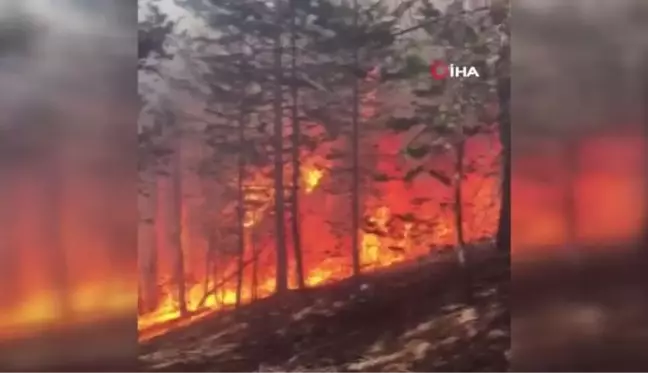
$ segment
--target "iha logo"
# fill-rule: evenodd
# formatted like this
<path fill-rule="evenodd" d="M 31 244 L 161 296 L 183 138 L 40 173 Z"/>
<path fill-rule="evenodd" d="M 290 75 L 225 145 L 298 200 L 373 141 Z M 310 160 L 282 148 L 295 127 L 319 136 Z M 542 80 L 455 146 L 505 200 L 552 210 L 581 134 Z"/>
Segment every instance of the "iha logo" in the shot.
<path fill-rule="evenodd" d="M 448 78 L 461 78 L 476 77 L 480 77 L 478 70 L 473 66 L 460 66 L 452 64 L 449 65 L 442 61 L 433 61 L 430 66 L 430 73 L 432 77 L 436 80 L 442 80 Z"/>

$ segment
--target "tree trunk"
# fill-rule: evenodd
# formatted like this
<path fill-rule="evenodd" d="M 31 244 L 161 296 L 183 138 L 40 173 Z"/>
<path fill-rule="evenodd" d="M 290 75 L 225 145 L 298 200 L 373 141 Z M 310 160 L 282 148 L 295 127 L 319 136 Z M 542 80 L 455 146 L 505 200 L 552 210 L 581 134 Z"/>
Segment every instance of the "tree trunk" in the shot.
<path fill-rule="evenodd" d="M 465 141 L 464 134 L 460 133 L 460 138 L 455 146 L 456 152 L 456 159 L 454 181 L 454 198 L 456 242 L 456 246 L 455 250 L 460 271 L 459 271 L 463 288 L 465 300 L 468 304 L 472 304 L 474 300 L 472 291 L 473 277 L 471 263 L 468 259 L 466 249 L 463 224 L 464 220 L 463 215 L 463 184 L 465 173 L 464 167 L 465 157 Z"/>
<path fill-rule="evenodd" d="M 297 75 L 297 17 L 295 3 L 296 0 L 291 0 L 292 11 L 291 50 L 291 70 L 292 82 L 291 87 L 292 105 L 291 109 L 292 123 L 292 212 L 292 218 L 291 225 L 295 260 L 297 285 L 299 289 L 304 288 L 304 274 L 302 256 L 302 248 L 300 222 L 300 204 L 299 191 L 301 170 L 300 157 L 300 137 L 301 133 L 300 128 L 300 122 L 298 116 L 298 89 L 296 81 Z"/>
<path fill-rule="evenodd" d="M 359 232 L 360 228 L 360 195 L 359 144 L 359 84 L 357 76 L 353 75 L 352 110 L 352 189 L 351 193 L 352 213 L 352 255 L 353 275 L 357 276 L 361 273 L 360 242 Z M 354 0 L 354 17 L 353 21 L 354 25 L 354 40 L 355 46 L 353 54 L 353 58 L 354 72 L 359 69 L 359 52 L 357 42 L 358 17 L 359 9 L 358 0 Z"/>
<path fill-rule="evenodd" d="M 183 207 L 182 184 L 182 154 L 181 156 L 182 140 L 181 131 L 178 129 L 175 141 L 175 151 L 173 155 L 172 190 L 172 214 L 173 222 L 171 236 L 171 242 L 175 252 L 175 266 L 174 275 L 177 288 L 179 308 L 181 316 L 185 316 L 188 312 L 187 309 L 184 264 L 184 256 L 182 244 L 182 212 Z"/>
<path fill-rule="evenodd" d="M 157 173 L 154 176 L 154 182 L 151 191 L 151 198 L 153 198 L 153 218 L 152 225 L 153 233 L 151 245 L 151 252 L 149 260 L 149 269 L 148 267 L 149 280 L 146 284 L 151 287 L 149 289 L 151 297 L 151 311 L 157 308 L 159 304 L 158 275 L 159 271 L 158 264 L 158 238 L 157 234 L 158 220 L 158 184 Z"/>
<path fill-rule="evenodd" d="M 502 148 L 502 153 L 501 160 L 502 164 L 501 189 L 501 196 L 499 218 L 496 239 L 496 245 L 499 250 L 505 252 L 510 252 L 511 248 L 511 171 L 512 164 L 511 159 L 511 130 L 510 107 L 511 82 L 509 77 L 506 76 L 498 80 L 498 97 L 500 106 L 499 125 L 499 135 Z M 510 55 L 505 48 L 500 58 L 503 59 L 502 63 L 507 65 Z"/>
<path fill-rule="evenodd" d="M 285 293 L 288 289 L 287 272 L 287 256 L 285 240 L 285 217 L 283 153 L 283 121 L 282 108 L 283 100 L 281 83 L 283 79 L 282 60 L 282 35 L 280 26 L 282 19 L 282 0 L 275 0 L 276 18 L 276 31 L 274 37 L 273 62 L 274 76 L 274 94 L 273 101 L 274 123 L 273 129 L 274 143 L 274 185 L 275 197 L 276 271 L 276 292 L 279 294 Z"/>
<path fill-rule="evenodd" d="M 644 210 L 644 224 L 643 237 L 641 237 L 640 245 L 644 245 L 644 250 L 642 250 L 643 260 L 648 261 L 648 242 L 648 195 L 644 194 L 644 202 L 643 206 Z M 644 137 L 644 162 L 643 166 L 644 172 L 644 183 L 643 190 L 648 190 L 648 172 L 644 171 L 648 169 L 648 130 L 647 131 L 644 125 L 643 139 Z M 648 101 L 648 62 L 648 51 L 643 58 L 644 61 L 642 74 L 642 95 L 645 101 Z M 648 105 L 642 105 L 642 119 L 643 123 L 648 123 Z"/>
<path fill-rule="evenodd" d="M 207 245 L 205 263 L 205 275 L 203 283 L 203 296 L 208 297 L 209 287 L 209 280 L 211 276 L 212 268 L 212 263 L 213 247 L 212 238 L 210 234 L 207 238 Z"/>
<path fill-rule="evenodd" d="M 454 198 L 456 243 L 456 252 L 458 261 L 461 267 L 465 267 L 466 263 L 465 242 L 463 224 L 463 201 L 462 190 L 464 175 L 465 142 L 465 141 L 462 137 L 456 145 L 456 160 L 455 169 L 454 192 Z"/>
<path fill-rule="evenodd" d="M 157 234 L 156 226 L 157 218 L 157 201 L 158 191 L 156 170 L 151 170 L 145 175 L 144 186 L 148 192 L 143 205 L 142 217 L 144 220 L 144 231 L 138 234 L 143 235 L 141 243 L 144 245 L 143 250 L 145 264 L 143 269 L 142 300 L 143 312 L 149 312 L 154 311 L 158 305 L 159 296 L 157 286 L 158 277 Z"/>
<path fill-rule="evenodd" d="M 238 308 L 241 302 L 241 296 L 243 281 L 243 267 L 245 251 L 245 228 L 244 224 L 245 218 L 245 192 L 244 188 L 245 176 L 245 128 L 244 107 L 241 107 L 238 123 L 238 141 L 241 151 L 238 157 L 238 165 L 237 172 L 238 176 L 237 185 L 237 220 L 238 242 L 238 260 L 237 273 L 236 302 L 235 307 Z"/>

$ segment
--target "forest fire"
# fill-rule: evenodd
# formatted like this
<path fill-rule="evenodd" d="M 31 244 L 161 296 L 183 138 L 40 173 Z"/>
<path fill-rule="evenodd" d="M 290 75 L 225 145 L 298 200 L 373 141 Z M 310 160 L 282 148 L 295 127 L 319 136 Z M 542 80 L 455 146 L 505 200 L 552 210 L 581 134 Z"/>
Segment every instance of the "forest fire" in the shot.
<path fill-rule="evenodd" d="M 645 145 L 638 137 L 624 138 L 606 136 L 581 142 L 579 149 L 582 169 L 573 180 L 579 191 L 576 206 L 580 222 L 577 226 L 579 240 L 598 242 L 636 236 L 645 211 L 635 207 L 641 204 L 642 173 Z M 561 199 L 564 193 L 539 178 L 538 172 L 530 178 L 521 168 L 546 171 L 558 179 L 562 179 L 564 164 L 557 157 L 553 163 L 547 155 L 537 158 L 517 157 L 513 183 L 513 237 L 515 250 L 532 251 L 565 242 L 567 223 Z M 35 271 L 29 271 L 21 264 L 23 276 L 33 276 L 34 286 L 22 285 L 23 298 L 2 305 L 1 338 L 14 337 L 48 325 L 65 323 L 57 310 L 60 305 L 59 292 L 44 285 L 35 275 L 47 273 L 45 262 L 40 264 L 36 251 L 22 250 L 24 256 L 30 258 L 29 265 Z M 126 278 L 105 275 L 106 281 L 75 279 L 67 301 L 74 317 L 73 321 L 95 319 L 112 310 L 129 310 L 135 297 Z M 414 242 L 419 226 L 403 224 L 393 228 L 396 234 L 367 233 L 361 233 L 362 257 L 366 270 L 382 267 L 426 253 L 430 249 Z M 236 302 L 235 263 L 229 263 L 219 270 L 218 281 L 229 280 L 210 296 L 204 297 L 205 290 L 215 286 L 212 278 L 206 283 L 198 281 L 188 282 L 187 301 L 191 315 L 182 319 L 189 322 L 211 311 L 232 307 Z M 315 286 L 351 275 L 348 256 L 314 251 L 305 253 L 306 286 Z M 162 297 L 155 311 L 138 316 L 138 324 L 142 339 L 165 331 L 163 324 L 180 318 L 174 288 L 169 281 L 160 283 Z M 262 237 L 259 241 L 259 278 L 255 295 L 251 288 L 252 276 L 250 265 L 246 267 L 245 285 L 241 297 L 246 301 L 270 295 L 275 287 L 271 256 L 272 242 Z M 399 211 L 406 188 L 385 186 L 385 201 L 366 212 L 367 220 L 384 230 L 391 216 Z M 333 239 L 322 232 L 323 219 L 316 214 L 306 214 L 303 220 L 304 244 L 316 247 L 334 246 Z M 473 204 L 488 206 L 492 195 L 497 193 L 497 179 L 473 179 L 466 182 L 466 195 L 476 196 L 481 189 L 483 202 L 468 201 L 466 210 L 470 211 Z M 437 244 L 452 243 L 454 228 L 451 213 L 436 219 L 435 229 L 424 240 Z M 495 228 L 497 205 L 474 220 L 486 222 L 478 229 L 472 229 L 474 238 Z M 261 212 L 248 211 L 250 217 L 246 226 L 250 229 L 263 220 Z M 320 176 L 320 171 L 304 170 L 303 181 L 318 179 L 319 185 L 327 180 L 324 172 L 320 178 L 305 175 L 310 172 Z M 199 257 L 187 264 L 188 275 L 204 266 Z M 413 189 L 429 195 L 438 193 L 426 187 L 414 185 L 407 193 L 414 196 Z M 609 206 L 599 197 L 614 192 L 616 204 Z M 600 156 L 615 153 L 616 162 L 605 162 Z M 601 211 L 592 212 L 591 203 L 597 203 Z M 253 255 L 251 246 L 245 258 L 248 262 Z M 317 199 L 318 187 L 309 192 Z M 23 243 L 27 244 L 29 235 L 21 235 Z M 78 262 L 88 268 L 87 258 Z M 291 287 L 297 285 L 291 275 Z M 621 157 L 625 167 L 618 166 Z M 427 210 L 425 216 L 434 213 Z M 305 212 L 312 206 L 305 206 Z"/>
<path fill-rule="evenodd" d="M 157 236 L 146 241 L 142 294 L 138 326 L 142 340 L 219 310 L 235 307 L 289 289 L 318 286 L 428 255 L 445 247 L 493 237 L 499 216 L 499 140 L 493 119 L 475 117 L 461 125 L 438 129 L 427 120 L 408 118 L 418 127 L 403 129 L 390 126 L 400 105 L 404 116 L 416 116 L 422 107 L 436 106 L 451 115 L 458 105 L 443 105 L 441 97 L 420 97 L 420 90 L 412 88 L 403 76 L 390 82 L 390 67 L 381 53 L 357 65 L 355 70 L 365 72 L 360 80 L 354 74 L 353 87 L 324 67 L 321 81 L 303 77 L 296 66 L 302 63 L 296 44 L 292 50 L 292 70 L 281 63 L 282 56 L 257 56 L 264 65 L 271 62 L 278 73 L 285 67 L 294 88 L 282 95 L 280 79 L 256 82 L 249 73 L 256 67 L 247 60 L 228 63 L 225 70 L 218 64 L 205 64 L 221 82 L 209 88 L 219 92 L 215 97 L 193 97 L 215 104 L 217 114 L 187 148 L 208 147 L 202 160 L 219 169 L 218 176 L 187 176 L 190 162 L 169 172 L 174 185 L 168 197 L 155 200 L 153 210 L 166 210 L 165 204 L 173 205 L 167 217 L 151 216 L 147 235 Z M 436 149 L 416 158 L 409 151 L 414 140 L 426 141 Z M 185 198 L 187 188 L 197 193 L 195 206 Z M 183 139 L 173 138 L 174 149 L 183 149 Z M 261 97 L 273 103 L 272 107 L 257 104 Z M 408 65 L 414 78 L 414 65 L 426 65 L 422 60 Z M 176 164 L 184 163 L 181 155 L 174 155 Z M 180 127 L 192 125 L 176 121 L 172 125 Z M 159 178 L 149 184 L 157 191 Z M 209 217 L 200 216 L 199 210 L 208 210 Z M 322 62 L 330 58 L 331 52 L 324 52 Z M 244 103 L 236 107 L 229 107 L 230 101 Z M 234 92 L 231 87 L 251 87 Z M 229 51 L 229 43 L 222 48 Z"/>
<path fill-rule="evenodd" d="M 311 168 L 313 169 L 308 169 L 303 172 L 303 180 L 305 188 L 306 193 L 310 193 L 316 188 L 324 174 L 322 170 L 315 168 Z"/>
<path fill-rule="evenodd" d="M 367 201 L 365 214 L 366 226 L 360 233 L 361 262 L 364 271 L 369 271 L 428 254 L 434 247 L 456 243 L 453 206 L 445 207 L 449 191 L 434 180 L 425 180 L 408 186 L 401 182 L 381 184 L 381 198 Z M 641 208 L 622 219 L 617 206 L 606 207 L 598 214 L 585 213 L 592 198 L 613 191 L 627 190 L 628 198 L 640 196 L 641 175 L 635 171 L 641 167 L 643 144 L 631 139 L 612 139 L 608 137 L 583 141 L 579 147 L 580 172 L 574 176 L 573 186 L 577 189 L 575 210 L 581 221 L 577 227 L 578 239 L 588 241 L 632 236 L 639 231 Z M 513 237 L 516 249 L 523 250 L 545 247 L 552 242 L 564 242 L 564 233 L 567 226 L 564 203 L 560 201 L 564 191 L 547 189 L 537 175 L 530 176 L 520 170 L 521 165 L 538 170 L 547 170 L 564 180 L 564 162 L 551 162 L 545 155 L 541 160 L 543 167 L 534 166 L 535 158 L 517 158 L 513 182 L 515 198 L 513 206 Z M 304 254 L 305 285 L 311 287 L 351 276 L 350 260 L 347 246 L 343 246 L 340 253 L 330 249 L 339 245 L 335 236 L 326 232 L 326 216 L 336 209 L 336 199 L 319 192 L 328 175 L 320 169 L 304 168 L 302 177 L 303 191 L 310 197 L 304 198 L 302 223 L 304 247 L 309 249 Z M 236 264 L 231 262 L 221 271 L 219 289 L 205 297 L 205 290 L 214 288 L 214 282 L 211 278 L 205 283 L 196 282 L 187 289 L 187 302 L 192 315 L 181 319 L 173 286 L 169 285 L 158 308 L 154 312 L 139 316 L 139 326 L 142 340 L 151 337 L 220 309 L 232 307 L 236 304 Z M 499 205 L 497 200 L 499 191 L 498 177 L 485 176 L 487 169 L 469 176 L 464 183 L 464 227 L 468 241 L 492 235 L 496 227 Z M 256 242 L 258 258 L 256 289 L 251 268 L 246 267 L 241 295 L 243 303 L 271 295 L 275 288 L 272 237 L 268 236 Z M 589 167 L 597 157 L 593 149 L 607 149 L 625 159 L 626 168 L 606 169 L 600 161 L 595 168 Z M 470 144 L 474 159 L 486 156 L 482 164 L 491 164 L 498 151 L 487 138 L 481 138 Z M 407 222 L 396 218 L 406 211 L 413 211 L 432 225 L 426 227 L 419 221 Z M 441 201 L 425 207 L 411 205 L 411 198 L 432 196 Z M 258 218 L 246 225 L 251 236 L 255 226 L 265 225 L 262 211 L 247 211 Z M 247 247 L 245 257 L 246 264 L 254 260 L 255 248 Z M 289 281 L 291 289 L 298 286 L 292 274 Z M 272 202 L 268 200 L 259 208 L 267 210 Z M 165 322 L 178 319 L 184 321 L 161 326 Z M 294 273 L 294 263 L 290 264 L 291 273 Z M 593 231 L 584 227 L 600 227 Z M 341 241 L 348 245 L 348 238 Z"/>
<path fill-rule="evenodd" d="M 636 170 L 645 169 L 641 162 L 645 146 L 638 137 L 615 138 L 608 136 L 582 141 L 578 149 L 582 169 L 573 180 L 579 191 L 576 206 L 580 221 L 577 225 L 579 239 L 588 241 L 617 240 L 621 237 L 634 237 L 640 228 L 642 210 L 634 207 L 641 205 L 643 175 Z M 517 158 L 513 184 L 513 228 L 514 249 L 527 250 L 565 242 L 567 226 L 561 200 L 564 192 L 540 179 L 538 171 L 530 178 L 521 168 L 546 171 L 556 179 L 562 179 L 564 163 L 557 156 L 553 161 L 546 155 L 537 158 Z M 414 238 L 420 228 L 415 224 L 391 224 L 394 235 L 381 234 L 389 228 L 390 217 L 407 209 L 403 202 L 412 196 L 429 195 L 443 196 L 443 188 L 430 189 L 430 183 L 414 184 L 409 190 L 399 184 L 383 185 L 384 197 L 381 201 L 368 201 L 367 220 L 373 224 L 375 233 L 361 232 L 361 254 L 366 270 L 383 267 L 429 252 L 429 247 L 417 245 Z M 233 277 L 205 299 L 205 290 L 218 285 L 210 277 L 208 283 L 188 279 L 187 302 L 191 315 L 181 318 L 172 282 L 160 283 L 162 297 L 156 311 L 139 316 L 138 325 L 143 339 L 195 320 L 214 311 L 233 307 L 236 302 L 236 284 Z M 60 305 L 58 291 L 45 286 L 34 277 L 35 285 L 23 284 L 23 301 L 3 304 L 0 328 L 3 332 L 1 338 L 11 338 L 53 324 L 66 324 L 57 309 Z M 128 279 L 106 275 L 106 281 L 75 278 L 67 300 L 75 321 L 92 321 L 109 311 L 108 306 L 115 311 L 130 309 L 135 298 Z M 335 246 L 333 238 L 323 232 L 324 220 L 319 214 L 304 213 L 304 247 L 313 246 L 313 250 L 305 253 L 306 286 L 316 286 L 351 275 L 349 254 L 334 255 L 319 249 Z M 272 258 L 272 241 L 260 236 L 258 248 L 260 252 L 258 285 L 255 293 L 252 288 L 252 268 L 247 267 L 241 296 L 245 303 L 272 294 L 275 288 Z M 304 191 L 312 200 L 304 198 L 304 211 L 325 206 L 319 186 L 326 182 L 329 175 L 319 169 L 304 168 Z M 468 201 L 466 210 L 470 211 L 473 204 L 488 206 L 491 196 L 497 192 L 497 178 L 487 179 L 474 177 L 466 181 L 466 194 L 472 196 L 483 194 L 483 200 Z M 437 244 L 452 243 L 454 228 L 452 214 L 448 212 L 437 218 L 435 228 L 423 241 Z M 257 211 L 248 210 L 247 230 L 264 223 L 263 210 L 269 210 L 272 195 L 263 188 L 259 188 L 258 197 L 268 203 Z M 37 250 L 21 250 L 33 271 L 26 271 L 27 261 L 20 266 L 25 276 L 46 273 L 46 263 L 40 263 Z M 487 233 L 495 227 L 497 205 L 475 220 L 487 222 L 480 228 Z M 236 273 L 236 263 L 228 263 L 220 269 L 216 282 L 223 281 Z M 199 257 L 187 263 L 187 273 L 201 273 L 197 269 L 205 266 Z M 30 242 L 37 243 L 26 233 L 27 225 L 22 230 L 15 229 L 24 247 Z M 616 196 L 614 205 L 609 205 L 599 197 L 611 193 Z M 78 255 L 79 266 L 89 267 L 87 258 Z M 601 156 L 615 154 L 615 162 L 606 162 Z M 438 205 L 421 215 L 439 214 Z M 23 209 L 24 217 L 13 222 L 28 221 L 29 210 Z M 253 247 L 248 247 L 246 262 L 253 257 Z M 591 208 L 592 203 L 600 207 L 594 214 Z M 291 287 L 296 287 L 295 276 L 291 276 Z M 311 180 L 314 189 L 305 188 Z M 183 321 L 166 325 L 171 320 Z M 96 273 L 98 266 L 91 266 Z"/>
<path fill-rule="evenodd" d="M 380 185 L 381 197 L 367 200 L 364 214 L 367 226 L 359 232 L 360 256 L 363 271 L 370 271 L 429 254 L 434 247 L 455 243 L 452 203 L 445 209 L 433 204 L 428 207 L 410 205 L 411 196 L 425 196 L 431 188 L 439 189 L 438 197 L 450 201 L 448 191 L 434 179 L 407 185 L 399 181 Z M 304 247 L 304 282 L 307 288 L 346 278 L 352 274 L 348 252 L 348 237 L 339 237 L 325 229 L 336 212 L 337 204 L 344 203 L 345 199 L 320 191 L 327 177 L 324 166 L 314 161 L 317 157 L 305 158 L 301 174 L 303 199 L 301 226 L 305 234 L 302 240 Z M 160 290 L 161 298 L 155 310 L 140 315 L 138 319 L 139 337 L 143 340 L 165 333 L 169 328 L 175 328 L 192 322 L 216 311 L 234 307 L 237 302 L 237 262 L 231 259 L 214 276 L 205 271 L 203 281 L 196 281 L 191 268 L 205 267 L 196 260 L 187 265 L 187 283 L 186 294 L 187 314 L 183 316 L 178 306 L 177 291 L 172 281 L 166 280 Z M 243 285 L 239 295 L 241 304 L 271 295 L 275 289 L 272 235 L 263 236 L 258 232 L 266 227 L 273 202 L 273 191 L 268 182 L 255 175 L 250 178 L 255 181 L 246 187 L 247 199 L 257 202 L 245 211 L 245 242 Z M 466 220 L 464 228 L 468 240 L 489 236 L 495 231 L 499 203 L 497 204 L 498 177 L 474 176 L 465 181 L 464 193 L 472 199 L 464 205 Z M 475 158 L 486 157 L 491 161 L 497 155 L 497 148 L 487 139 L 473 145 Z M 291 253 L 289 287 L 293 289 L 297 288 L 294 259 Z M 401 218 L 408 211 L 418 211 L 422 221 L 406 221 Z M 291 243 L 289 253 L 293 252 Z"/>

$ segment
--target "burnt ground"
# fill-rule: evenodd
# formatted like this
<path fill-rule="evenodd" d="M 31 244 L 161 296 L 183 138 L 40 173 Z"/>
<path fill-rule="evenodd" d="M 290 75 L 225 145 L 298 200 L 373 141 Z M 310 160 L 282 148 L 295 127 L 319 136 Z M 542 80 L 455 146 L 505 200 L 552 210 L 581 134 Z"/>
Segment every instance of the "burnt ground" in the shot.
<path fill-rule="evenodd" d="M 471 254 L 471 298 L 467 296 L 465 277 L 451 255 L 431 260 L 420 261 L 366 276 L 359 280 L 346 280 L 330 285 L 261 300 L 238 310 L 209 317 L 140 344 L 140 369 L 157 371 L 508 371 L 510 316 L 508 303 L 510 274 L 508 258 L 489 248 Z"/>

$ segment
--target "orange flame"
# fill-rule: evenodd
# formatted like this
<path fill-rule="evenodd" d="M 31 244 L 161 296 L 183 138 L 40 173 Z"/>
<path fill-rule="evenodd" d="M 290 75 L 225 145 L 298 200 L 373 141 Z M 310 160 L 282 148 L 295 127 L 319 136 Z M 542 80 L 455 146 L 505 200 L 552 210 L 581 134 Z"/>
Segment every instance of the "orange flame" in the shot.
<path fill-rule="evenodd" d="M 302 178 L 305 188 L 306 193 L 311 193 L 319 185 L 320 181 L 324 175 L 324 173 L 322 170 L 315 168 L 311 168 L 309 169 L 305 169 L 302 174 Z"/>
<path fill-rule="evenodd" d="M 361 264 L 364 271 L 372 270 L 392 265 L 414 257 L 427 254 L 430 250 L 429 246 L 418 243 L 415 237 L 416 224 L 410 222 L 396 223 L 396 215 L 387 200 L 388 204 L 379 205 L 366 211 L 367 222 L 373 225 L 375 229 L 368 231 L 360 230 L 360 251 Z M 186 298 L 188 311 L 194 315 L 185 320 L 189 322 L 212 312 L 233 306 L 236 302 L 236 284 L 234 280 L 222 285 L 218 291 L 205 296 L 205 290 L 213 288 L 215 281 L 211 278 L 205 283 L 187 284 Z M 351 272 L 346 255 L 315 258 L 308 259 L 308 253 L 304 253 L 306 264 L 304 269 L 306 286 L 313 287 L 350 276 Z M 156 311 L 139 316 L 138 322 L 141 338 L 145 339 L 164 332 L 166 327 L 159 326 L 166 322 L 180 319 L 180 313 L 174 289 L 168 285 L 163 289 L 164 297 Z M 247 186 L 248 200 L 256 201 L 255 208 L 247 209 L 245 223 L 248 246 L 250 245 L 250 236 L 263 220 L 273 203 L 273 190 L 267 181 Z M 304 163 L 301 175 L 302 189 L 306 198 L 318 198 L 327 195 L 315 193 L 326 176 L 323 168 L 316 165 L 314 161 L 307 159 Z M 255 296 L 252 292 L 249 272 L 244 277 L 245 285 L 241 290 L 241 303 L 248 303 L 255 298 L 262 298 L 273 294 L 275 285 L 274 272 L 265 270 L 259 277 Z M 434 218 L 438 223 L 427 233 L 428 241 L 448 242 L 453 226 L 451 213 Z M 324 221 L 316 215 L 304 217 L 304 234 L 315 234 L 315 238 L 309 241 L 309 247 L 317 244 L 332 245 L 319 238 Z M 496 179 L 493 179 L 486 191 L 480 199 L 492 198 L 492 193 L 496 188 Z M 231 263 L 224 269 L 226 274 L 236 274 L 236 263 Z M 407 191 L 394 189 L 391 198 L 407 195 Z M 288 284 L 292 289 L 297 287 L 296 280 L 291 277 Z M 251 259 L 251 247 L 246 247 L 246 260 Z M 160 328 L 157 332 L 150 332 L 156 325 Z M 263 265 L 259 257 L 259 267 L 273 267 Z M 496 209 L 491 209 L 491 215 L 495 216 Z M 203 309 L 197 309 L 202 300 Z M 478 187 L 474 195 L 481 193 Z"/>

